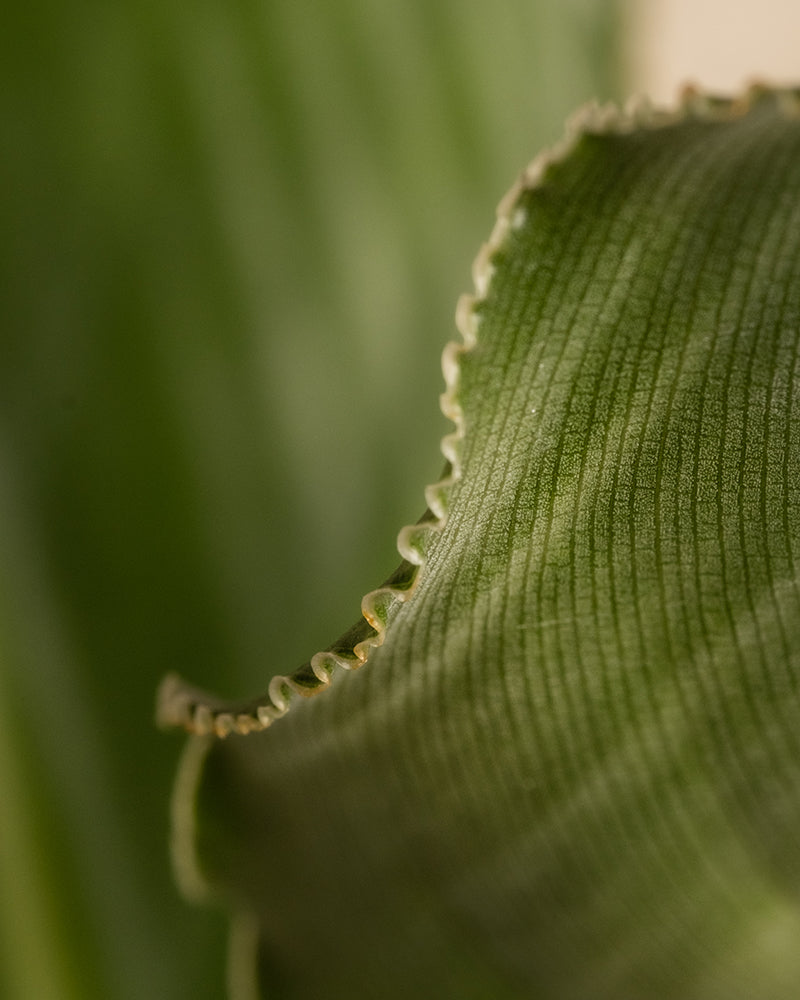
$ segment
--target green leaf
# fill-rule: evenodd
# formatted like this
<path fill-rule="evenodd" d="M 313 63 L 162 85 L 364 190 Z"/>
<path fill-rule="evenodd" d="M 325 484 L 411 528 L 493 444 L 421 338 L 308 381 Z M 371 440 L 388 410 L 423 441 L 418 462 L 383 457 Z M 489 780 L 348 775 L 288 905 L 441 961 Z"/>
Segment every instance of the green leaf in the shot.
<path fill-rule="evenodd" d="M 258 983 L 269 997 L 531 997 L 788 998 L 800 990 L 800 694 L 800 361 L 800 94 L 757 90 L 732 103 L 688 94 L 678 114 L 590 109 L 556 155 L 539 158 L 501 205 L 497 227 L 475 266 L 477 294 L 459 306 L 463 344 L 446 349 L 444 410 L 457 424 L 445 447 L 453 469 L 428 495 L 433 511 L 422 526 L 400 534 L 405 562 L 389 586 L 365 599 L 365 610 L 384 609 L 254 704 L 222 705 L 170 680 L 161 706 L 164 718 L 219 735 L 270 726 L 257 733 L 191 737 L 176 792 L 175 852 L 183 882 L 223 899 L 257 941 Z"/>

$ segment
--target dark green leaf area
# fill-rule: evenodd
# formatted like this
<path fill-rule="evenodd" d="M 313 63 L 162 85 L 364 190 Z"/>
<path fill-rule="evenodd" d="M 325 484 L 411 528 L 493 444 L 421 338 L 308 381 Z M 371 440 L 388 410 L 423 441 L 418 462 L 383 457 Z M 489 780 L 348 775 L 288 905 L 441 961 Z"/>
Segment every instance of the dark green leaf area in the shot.
<path fill-rule="evenodd" d="M 800 994 L 800 580 L 800 123 L 764 96 L 745 114 L 586 137 L 511 208 L 512 227 L 493 255 L 490 290 L 476 308 L 478 345 L 461 358 L 458 398 L 464 415 L 460 478 L 452 490 L 447 524 L 431 542 L 418 585 L 363 668 L 336 681 L 264 733 L 214 745 L 200 793 L 202 828 L 219 830 L 213 842 L 200 839 L 200 858 L 214 883 L 261 918 L 264 953 L 288 988 L 274 996 L 586 998 L 793 998 Z"/>

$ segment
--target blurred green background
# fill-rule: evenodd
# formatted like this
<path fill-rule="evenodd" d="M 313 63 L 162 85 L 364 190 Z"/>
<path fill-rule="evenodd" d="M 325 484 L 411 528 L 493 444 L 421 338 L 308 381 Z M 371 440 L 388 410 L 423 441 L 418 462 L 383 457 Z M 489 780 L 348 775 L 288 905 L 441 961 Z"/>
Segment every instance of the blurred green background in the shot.
<path fill-rule="evenodd" d="M 188 907 L 172 885 L 167 849 L 169 793 L 182 738 L 153 727 L 154 692 L 168 669 L 226 695 L 252 695 L 326 645 L 358 616 L 361 595 L 395 567 L 397 530 L 423 512 L 423 490 L 441 471 L 440 353 L 454 333 L 454 302 L 471 284 L 470 263 L 492 227 L 494 206 L 529 159 L 560 136 L 565 115 L 592 96 L 619 97 L 626 90 L 619 4 L 605 0 L 411 0 L 399 4 L 355 0 L 238 0 L 228 3 L 124 2 L 17 5 L 5 12 L 0 50 L 3 147 L 0 157 L 0 380 L 0 996 L 7 998 L 215 998 L 223 995 L 224 914 Z"/>

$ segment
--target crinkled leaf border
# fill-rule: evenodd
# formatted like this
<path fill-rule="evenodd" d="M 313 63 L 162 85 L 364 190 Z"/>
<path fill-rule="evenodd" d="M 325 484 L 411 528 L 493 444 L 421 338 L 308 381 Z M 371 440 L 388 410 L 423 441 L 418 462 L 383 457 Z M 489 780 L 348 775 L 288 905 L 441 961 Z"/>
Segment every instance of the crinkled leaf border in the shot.
<path fill-rule="evenodd" d="M 762 83 L 753 83 L 740 97 L 726 98 L 705 93 L 690 85 L 683 89 L 674 110 L 655 109 L 646 99 L 634 99 L 621 109 L 617 105 L 593 102 L 580 109 L 568 122 L 562 142 L 536 157 L 500 202 L 493 231 L 473 264 L 474 291 L 459 298 L 455 321 L 462 340 L 447 343 L 441 360 L 446 389 L 440 398 L 441 410 L 456 428 L 442 439 L 441 450 L 447 462 L 443 478 L 425 489 L 427 511 L 416 524 L 402 527 L 396 544 L 403 561 L 393 575 L 379 587 L 366 594 L 361 604 L 362 618 L 327 649 L 319 652 L 291 675 L 274 675 L 264 696 L 241 702 L 224 701 L 191 685 L 172 673 L 160 685 L 157 700 L 157 722 L 164 727 L 179 726 L 196 735 L 217 737 L 261 731 L 286 714 L 295 695 L 308 697 L 327 689 L 337 672 L 355 670 L 367 662 L 372 649 L 381 645 L 400 606 L 412 596 L 426 563 L 431 536 L 440 533 L 446 522 L 452 487 L 461 478 L 461 446 L 464 436 L 464 417 L 459 394 L 460 358 L 477 344 L 480 315 L 477 307 L 487 298 L 492 280 L 495 254 L 503 247 L 509 231 L 525 224 L 521 195 L 542 185 L 551 167 L 565 160 L 585 135 L 628 134 L 642 129 L 655 130 L 693 119 L 708 121 L 731 121 L 744 115 L 760 101 L 773 100 L 787 117 L 800 117 L 800 88 L 774 88 Z"/>

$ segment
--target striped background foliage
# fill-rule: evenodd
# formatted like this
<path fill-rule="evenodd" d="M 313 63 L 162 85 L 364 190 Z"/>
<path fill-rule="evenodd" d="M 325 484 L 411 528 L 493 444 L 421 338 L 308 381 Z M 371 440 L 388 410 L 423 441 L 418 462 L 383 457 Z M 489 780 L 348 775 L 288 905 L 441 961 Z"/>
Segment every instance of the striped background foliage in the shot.
<path fill-rule="evenodd" d="M 499 194 L 542 145 L 557 138 L 564 116 L 590 96 L 621 94 L 616 4 L 600 0 L 512 0 L 491 6 L 474 0 L 421 0 L 379 4 L 356 0 L 236 0 L 232 4 L 123 1 L 44 2 L 6 9 L 0 39 L 0 232 L 0 960 L 0 995 L 11 1000 L 163 1000 L 220 997 L 227 921 L 219 913 L 187 907 L 173 884 L 168 855 L 168 801 L 181 741 L 153 727 L 155 691 L 163 674 L 175 669 L 226 695 L 259 690 L 275 670 L 292 670 L 354 618 L 364 590 L 393 568 L 396 531 L 423 507 L 422 485 L 440 474 L 440 349 L 452 334 L 452 311 Z"/>

